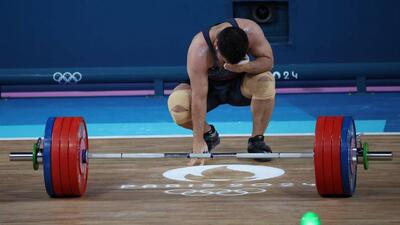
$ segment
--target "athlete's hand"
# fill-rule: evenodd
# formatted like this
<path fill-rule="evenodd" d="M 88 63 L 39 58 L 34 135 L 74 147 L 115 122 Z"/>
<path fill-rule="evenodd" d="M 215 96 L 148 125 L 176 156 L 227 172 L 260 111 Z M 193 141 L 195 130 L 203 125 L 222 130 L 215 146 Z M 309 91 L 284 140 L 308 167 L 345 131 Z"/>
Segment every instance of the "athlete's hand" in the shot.
<path fill-rule="evenodd" d="M 194 139 L 193 144 L 193 153 L 208 153 L 208 147 L 205 141 L 203 140 L 199 141 L 195 141 Z M 205 161 L 204 157 L 203 159 L 190 159 L 189 163 L 188 164 L 189 166 L 200 165 L 204 165 Z"/>
<path fill-rule="evenodd" d="M 224 66 L 225 69 L 229 71 L 237 73 L 241 73 L 245 72 L 245 67 L 244 65 L 234 64 L 225 63 Z"/>
<path fill-rule="evenodd" d="M 225 63 L 224 66 L 225 69 L 230 71 L 233 72 L 238 73 L 242 73 L 247 71 L 249 60 L 249 58 L 246 54 L 245 58 L 238 63 L 236 64 Z"/>

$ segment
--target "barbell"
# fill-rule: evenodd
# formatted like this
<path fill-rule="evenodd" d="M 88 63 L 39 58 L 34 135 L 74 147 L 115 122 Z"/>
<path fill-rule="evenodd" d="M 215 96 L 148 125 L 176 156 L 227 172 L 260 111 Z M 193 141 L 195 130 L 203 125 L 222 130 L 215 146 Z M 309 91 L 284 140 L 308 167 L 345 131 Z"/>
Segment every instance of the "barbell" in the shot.
<path fill-rule="evenodd" d="M 392 152 L 385 151 L 373 152 L 368 151 L 368 143 L 361 143 L 361 138 L 356 135 L 355 125 L 352 117 L 334 116 L 320 116 L 317 120 L 315 132 L 314 150 L 309 152 L 285 152 L 263 153 L 174 153 L 90 153 L 86 124 L 83 117 L 50 117 L 46 122 L 44 139 L 39 138 L 33 146 L 33 152 L 10 152 L 9 157 L 10 161 L 32 161 L 34 170 L 38 170 L 39 164 L 43 164 L 44 181 L 47 194 L 52 197 L 80 197 L 86 192 L 89 163 L 89 159 L 132 159 L 155 158 L 231 158 L 244 159 L 267 158 L 313 158 L 314 162 L 316 185 L 318 192 L 321 196 L 348 197 L 353 195 L 356 188 L 357 164 L 363 162 L 364 169 L 368 169 L 368 160 L 392 160 Z"/>

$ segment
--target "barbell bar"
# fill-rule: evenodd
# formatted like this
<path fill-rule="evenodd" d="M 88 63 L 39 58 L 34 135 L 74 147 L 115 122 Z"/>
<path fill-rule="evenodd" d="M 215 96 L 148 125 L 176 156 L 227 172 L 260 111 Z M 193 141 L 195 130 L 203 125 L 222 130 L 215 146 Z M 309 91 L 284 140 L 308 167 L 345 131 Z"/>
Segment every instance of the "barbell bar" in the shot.
<path fill-rule="evenodd" d="M 80 196 L 85 193 L 87 183 L 89 160 L 94 159 L 128 159 L 193 158 L 203 158 L 207 159 L 226 158 L 246 159 L 277 158 L 313 158 L 314 162 L 317 190 L 321 196 L 352 196 L 355 191 L 356 186 L 357 164 L 362 163 L 367 170 L 369 160 L 390 160 L 394 157 L 391 151 L 380 151 L 372 152 L 368 151 L 368 143 L 361 143 L 361 138 L 356 135 L 354 120 L 350 117 L 336 116 L 322 116 L 317 119 L 314 144 L 314 151 L 304 152 L 245 153 L 235 152 L 219 153 L 215 152 L 211 153 L 90 153 L 86 125 L 83 117 L 50 117 L 46 123 L 44 140 L 40 139 L 34 144 L 32 152 L 10 152 L 9 157 L 10 161 L 32 161 L 34 170 L 38 169 L 39 164 L 43 164 L 44 176 L 46 191 L 50 197 L 59 197 Z"/>
<path fill-rule="evenodd" d="M 89 153 L 85 150 L 83 160 L 87 159 L 147 159 L 176 158 L 185 158 L 189 159 L 198 158 L 212 159 L 217 158 L 226 158 L 249 159 L 264 159 L 287 158 L 314 158 L 314 152 L 286 152 L 264 153 L 239 153 L 235 152 L 229 153 Z M 392 160 L 393 155 L 392 152 L 386 151 L 375 151 L 373 152 L 368 152 L 367 155 L 369 161 L 379 161 Z M 33 152 L 10 152 L 9 157 L 10 161 L 32 161 Z M 43 155 L 40 151 L 37 155 L 38 162 L 41 163 Z M 363 157 L 363 153 L 358 150 L 357 157 Z"/>

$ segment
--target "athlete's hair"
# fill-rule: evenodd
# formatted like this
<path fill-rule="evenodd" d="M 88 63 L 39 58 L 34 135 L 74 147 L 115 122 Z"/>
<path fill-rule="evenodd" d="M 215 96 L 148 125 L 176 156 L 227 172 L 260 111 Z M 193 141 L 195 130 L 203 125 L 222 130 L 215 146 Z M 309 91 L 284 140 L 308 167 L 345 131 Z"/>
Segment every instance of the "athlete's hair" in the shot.
<path fill-rule="evenodd" d="M 248 50 L 249 44 L 247 34 L 241 29 L 237 27 L 227 27 L 220 32 L 217 36 L 217 46 L 220 53 L 228 62 L 232 64 L 236 64 L 242 60 L 245 56 Z"/>

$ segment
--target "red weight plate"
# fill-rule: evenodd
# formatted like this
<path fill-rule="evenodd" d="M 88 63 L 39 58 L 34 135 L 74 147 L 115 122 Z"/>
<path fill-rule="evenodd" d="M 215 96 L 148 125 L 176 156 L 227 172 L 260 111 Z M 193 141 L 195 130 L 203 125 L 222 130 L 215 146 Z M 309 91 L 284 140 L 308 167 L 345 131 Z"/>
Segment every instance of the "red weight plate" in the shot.
<path fill-rule="evenodd" d="M 63 124 L 61 132 L 60 141 L 60 173 L 62 189 L 64 196 L 70 196 L 72 193 L 70 186 L 69 171 L 69 162 L 68 164 L 69 158 L 69 140 L 70 130 L 72 119 L 71 117 L 65 117 L 63 120 Z"/>
<path fill-rule="evenodd" d="M 79 119 L 75 118 L 73 118 L 70 130 L 69 141 L 69 152 L 68 150 L 69 156 L 69 174 L 71 189 L 73 195 L 79 195 L 79 179 L 80 181 L 79 165 L 81 161 L 81 159 L 79 156 L 79 149 L 80 141 L 78 137 L 79 135 L 79 128 L 80 124 Z"/>
<path fill-rule="evenodd" d="M 333 173 L 332 168 L 332 156 L 331 152 L 332 144 L 331 139 L 332 141 L 332 134 L 334 122 L 334 117 L 329 116 L 331 117 L 326 117 L 323 136 L 323 151 L 324 173 L 325 189 L 325 193 L 326 195 L 330 195 L 334 194 L 333 187 L 333 181 L 332 177 Z"/>
<path fill-rule="evenodd" d="M 76 196 L 80 196 L 84 193 L 86 189 L 88 168 L 87 163 L 83 163 L 82 154 L 83 150 L 87 150 L 87 136 L 86 127 L 82 118 L 77 117 L 73 119 L 71 126 L 69 140 L 69 168 L 70 180 L 72 195 Z"/>
<path fill-rule="evenodd" d="M 342 184 L 341 167 L 341 132 L 343 120 L 343 117 L 340 117 L 340 116 L 335 118 L 334 123 L 332 134 L 332 146 L 331 150 L 332 158 L 331 156 L 332 170 L 333 190 L 334 194 L 339 196 L 343 194 Z"/>
<path fill-rule="evenodd" d="M 55 118 L 55 121 L 53 127 L 52 133 L 51 152 L 51 168 L 52 184 L 55 197 L 56 196 L 62 196 L 64 195 L 61 187 L 60 166 L 59 148 L 60 146 L 60 135 L 62 128 L 63 122 L 63 118 Z"/>
<path fill-rule="evenodd" d="M 324 178 L 324 169 L 323 164 L 324 166 L 323 157 L 323 135 L 325 124 L 326 117 L 322 116 L 319 116 L 317 120 L 315 130 L 314 151 L 314 165 L 316 184 L 317 189 L 320 195 L 324 195 L 326 191 L 325 183 Z"/>

